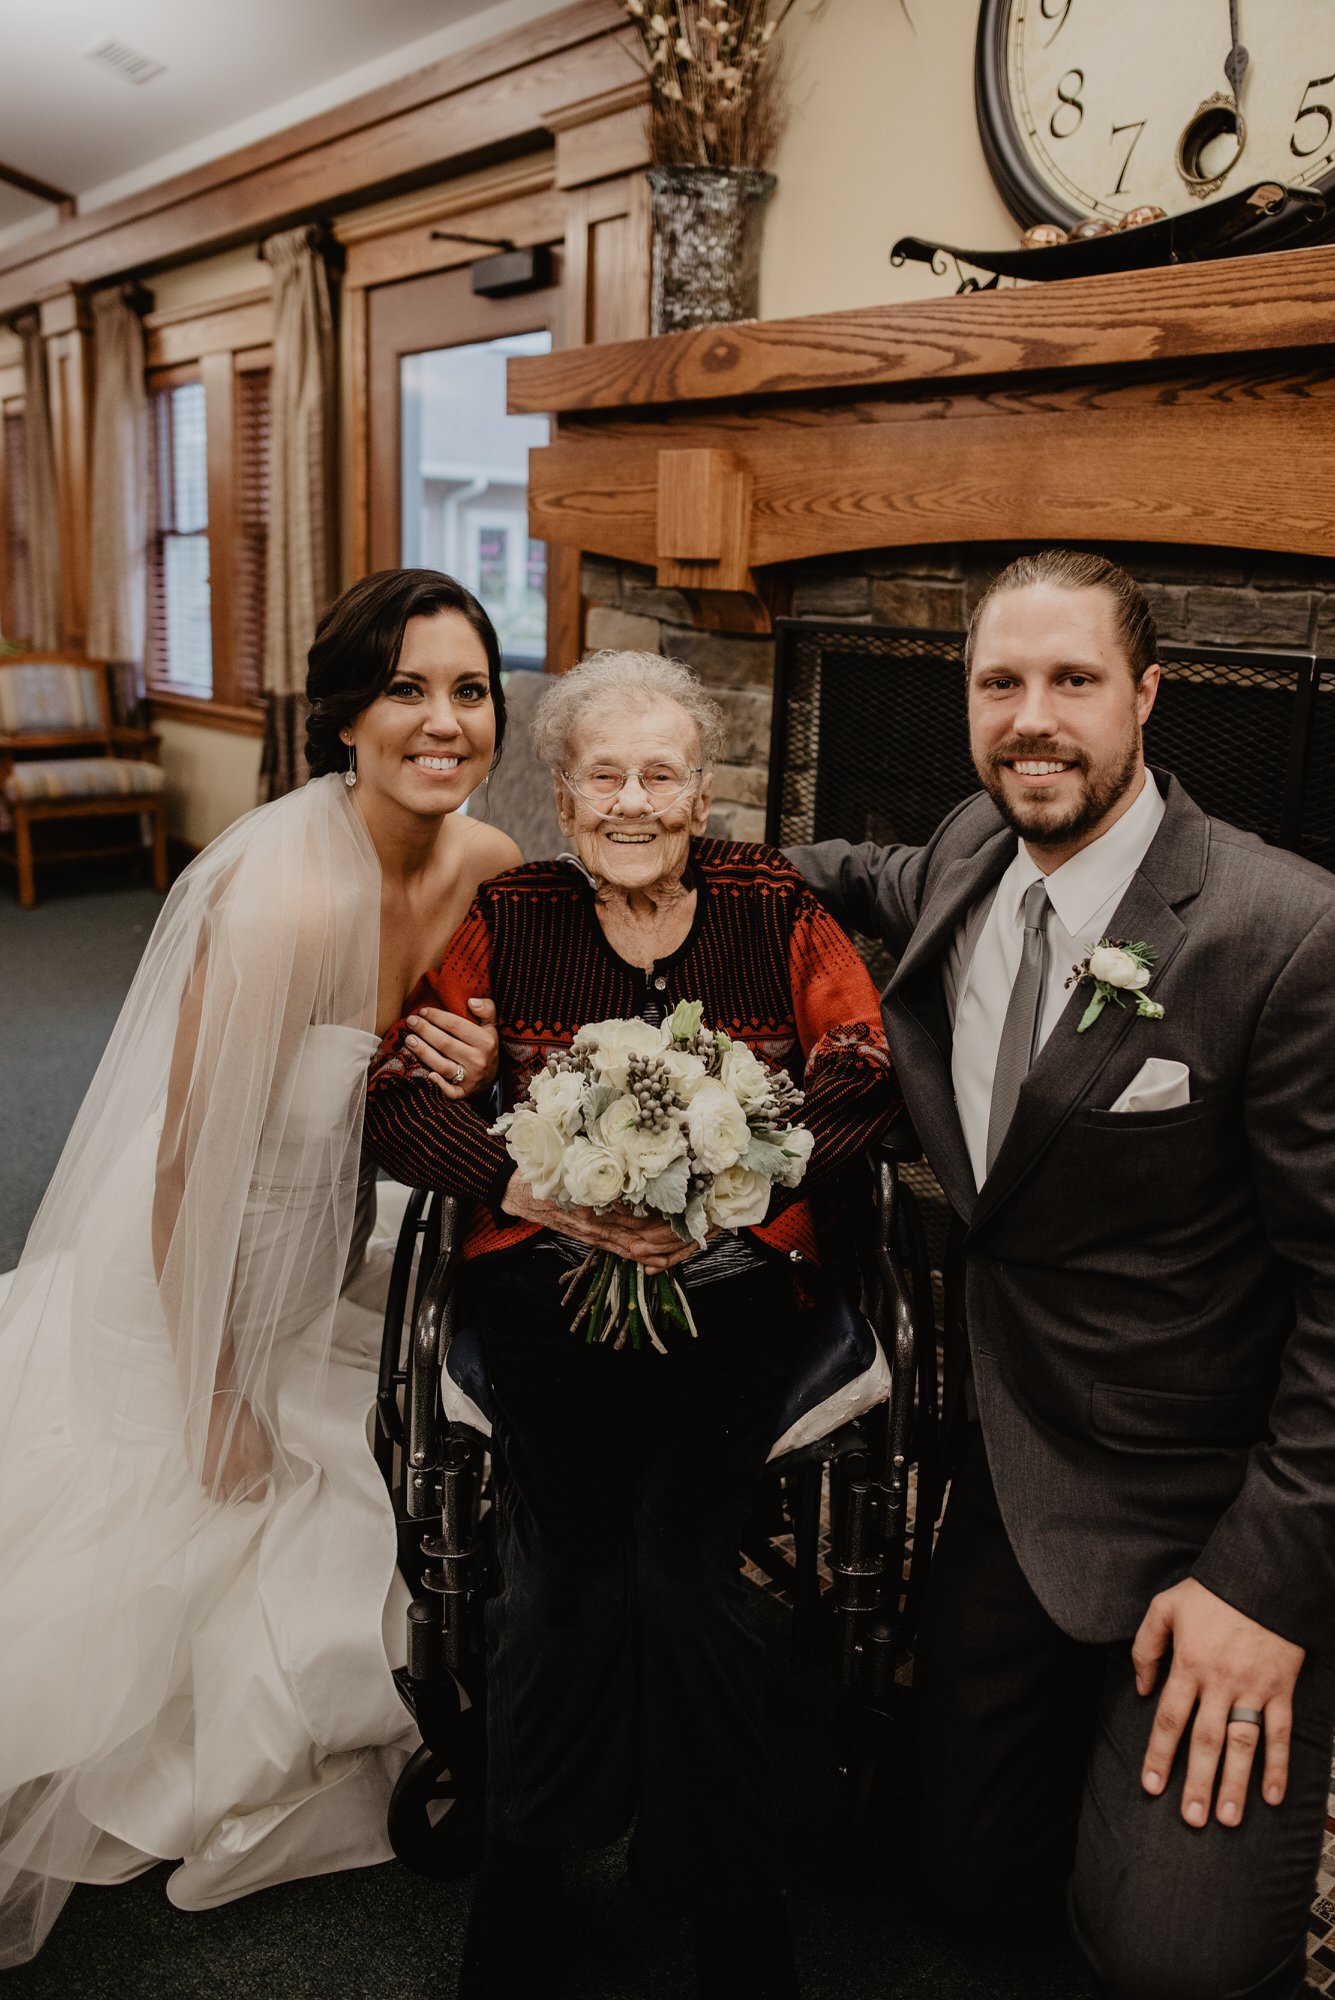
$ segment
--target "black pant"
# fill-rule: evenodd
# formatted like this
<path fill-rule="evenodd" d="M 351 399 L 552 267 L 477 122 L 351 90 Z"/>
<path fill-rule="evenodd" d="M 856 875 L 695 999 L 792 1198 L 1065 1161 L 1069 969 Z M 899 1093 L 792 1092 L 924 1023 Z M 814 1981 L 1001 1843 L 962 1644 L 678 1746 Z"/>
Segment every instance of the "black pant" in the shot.
<path fill-rule="evenodd" d="M 769 1758 L 763 1730 L 763 1646 L 744 1621 L 738 1549 L 756 1482 L 768 1453 L 792 1361 L 796 1320 L 789 1274 L 775 1266 L 701 1287 L 691 1295 L 699 1336 L 665 1355 L 585 1345 L 558 1293 L 565 1270 L 549 1249 L 529 1244 L 482 1262 L 470 1275 L 467 1310 L 479 1328 L 495 1401 L 493 1460 L 501 1589 L 488 1606 L 488 1827 L 514 1842 L 564 1849 L 605 1845 L 618 1838 L 638 1809 L 631 1868 L 641 1884 L 690 1910 L 778 1892 L 780 1882 Z"/>
<path fill-rule="evenodd" d="M 1020 1928 L 1067 1898 L 1075 1934 L 1105 1994 L 1127 2000 L 1287 2000 L 1302 1989 L 1306 1929 L 1330 1783 L 1335 1677 L 1327 1664 L 1309 1660 L 1298 1679 L 1288 1793 L 1277 1809 L 1260 1799 L 1258 1754 L 1241 1826 L 1192 1829 L 1180 1817 L 1184 1745 L 1168 1789 L 1156 1800 L 1142 1791 L 1139 1776 L 1156 1702 L 1136 1694 L 1129 1641 L 1105 1647 L 1076 1643 L 1052 1622 L 1024 1578 L 1000 1518 L 978 1423 L 967 1423 L 931 1574 L 915 1669 L 926 1846 L 934 1890 L 988 1930 Z"/>

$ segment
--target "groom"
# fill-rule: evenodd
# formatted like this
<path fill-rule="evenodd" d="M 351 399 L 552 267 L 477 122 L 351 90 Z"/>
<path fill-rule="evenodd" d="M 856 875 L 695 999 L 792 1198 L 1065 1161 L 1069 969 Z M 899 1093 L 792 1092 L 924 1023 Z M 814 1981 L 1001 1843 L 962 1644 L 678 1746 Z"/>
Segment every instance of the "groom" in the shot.
<path fill-rule="evenodd" d="M 793 858 L 846 925 L 882 939 L 900 961 L 882 1004 L 907 1106 L 954 1213 L 954 1317 L 968 1332 L 950 1500 L 932 1569 L 916 1665 L 926 1845 L 934 1880 L 988 1929 L 1027 1922 L 1066 1888 L 1074 1931 L 1106 1994 L 1121 2000 L 1288 2000 L 1302 1988 L 1306 1920 L 1327 1806 L 1335 1685 L 1335 878 L 1203 814 L 1171 776 L 1146 772 L 1141 737 L 1158 685 L 1153 621 L 1133 579 L 1100 557 L 1053 549 L 1012 563 L 977 607 L 966 648 L 970 747 L 984 791 L 956 809 L 922 848 L 822 843 Z"/>

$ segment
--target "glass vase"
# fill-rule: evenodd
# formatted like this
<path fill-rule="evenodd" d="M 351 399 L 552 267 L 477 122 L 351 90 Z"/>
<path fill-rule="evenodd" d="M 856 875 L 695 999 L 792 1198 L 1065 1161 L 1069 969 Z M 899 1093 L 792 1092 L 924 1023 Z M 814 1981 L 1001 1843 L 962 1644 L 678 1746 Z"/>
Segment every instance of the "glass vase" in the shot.
<path fill-rule="evenodd" d="M 670 165 L 649 169 L 653 217 L 652 330 L 655 334 L 753 318 L 758 310 L 761 225 L 764 207 L 776 183 L 773 175 L 757 169 Z"/>

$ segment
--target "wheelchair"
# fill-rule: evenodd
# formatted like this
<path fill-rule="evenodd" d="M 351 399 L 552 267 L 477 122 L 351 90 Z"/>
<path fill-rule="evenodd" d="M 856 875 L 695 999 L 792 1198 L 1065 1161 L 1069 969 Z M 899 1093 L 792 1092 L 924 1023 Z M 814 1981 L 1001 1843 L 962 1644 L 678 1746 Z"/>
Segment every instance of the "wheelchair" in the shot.
<path fill-rule="evenodd" d="M 844 1739 L 845 1839 L 850 1855 L 858 1849 L 886 1751 L 907 1708 L 904 1678 L 944 1491 L 938 1359 L 931 1262 L 919 1208 L 901 1170 L 916 1155 L 911 1143 L 870 1152 L 871 1201 L 856 1240 L 857 1289 L 810 1314 L 751 1525 L 739 1552 L 786 1594 L 791 1605 L 791 1649 L 796 1664 L 831 1659 Z M 409 1197 L 392 1264 L 379 1369 L 375 1455 L 394 1504 L 400 1569 L 411 1592 L 405 1665 L 395 1679 L 423 1739 L 390 1798 L 388 1833 L 396 1857 L 420 1875 L 443 1880 L 471 1872 L 481 1852 L 485 1730 L 483 1607 L 496 1582 L 488 1512 L 489 1393 L 476 1339 L 457 1319 L 455 1300 L 463 1220 L 454 1198 L 418 1188 Z M 828 1497 L 828 1588 L 822 1589 L 819 1563 Z"/>

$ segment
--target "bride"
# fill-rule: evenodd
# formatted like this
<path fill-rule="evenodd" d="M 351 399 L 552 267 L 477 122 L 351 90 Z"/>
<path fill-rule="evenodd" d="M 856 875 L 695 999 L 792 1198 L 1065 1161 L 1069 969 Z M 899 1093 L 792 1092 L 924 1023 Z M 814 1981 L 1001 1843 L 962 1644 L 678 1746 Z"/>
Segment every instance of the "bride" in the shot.
<path fill-rule="evenodd" d="M 365 1064 L 424 970 L 439 963 L 480 882 L 520 858 L 509 838 L 457 812 L 493 765 L 505 728 L 497 638 L 478 601 L 444 575 L 412 569 L 363 578 L 323 618 L 310 658 L 309 784 L 236 822 L 189 867 L 167 901 L 0 1311 L 0 1965 L 21 1962 L 38 1949 L 73 1882 L 120 1882 L 164 1859 L 179 1861 L 167 1891 L 180 1908 L 206 1908 L 283 1880 L 384 1860 L 387 1792 L 417 1739 L 390 1678 L 404 1628 L 393 1516 L 368 1446 L 382 1295 L 363 1263 L 374 1186 L 358 1174 Z M 489 1002 L 470 1020 L 437 1012 L 420 1019 L 418 1052 L 448 1096 L 474 1090 L 495 1066 Z"/>

